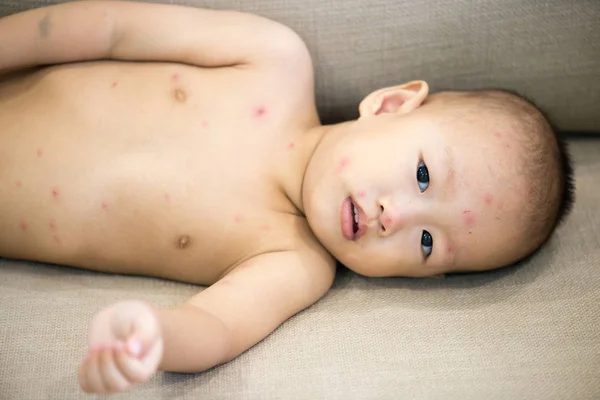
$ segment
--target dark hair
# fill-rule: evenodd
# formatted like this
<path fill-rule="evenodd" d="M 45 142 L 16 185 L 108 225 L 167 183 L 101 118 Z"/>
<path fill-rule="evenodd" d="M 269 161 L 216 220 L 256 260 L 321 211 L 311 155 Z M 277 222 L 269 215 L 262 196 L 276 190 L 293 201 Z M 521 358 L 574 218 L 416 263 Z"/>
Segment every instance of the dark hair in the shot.
<path fill-rule="evenodd" d="M 510 117 L 510 122 L 527 157 L 523 158 L 523 173 L 528 179 L 529 194 L 527 212 L 528 218 L 525 234 L 531 241 L 529 254 L 522 258 L 527 258 L 538 251 L 549 239 L 558 226 L 563 222 L 572 210 L 575 200 L 575 187 L 572 163 L 567 144 L 559 135 L 546 113 L 537 106 L 533 101 L 514 91 L 503 89 L 486 89 L 467 92 L 467 96 L 476 96 L 480 106 L 495 111 L 499 111 Z"/>

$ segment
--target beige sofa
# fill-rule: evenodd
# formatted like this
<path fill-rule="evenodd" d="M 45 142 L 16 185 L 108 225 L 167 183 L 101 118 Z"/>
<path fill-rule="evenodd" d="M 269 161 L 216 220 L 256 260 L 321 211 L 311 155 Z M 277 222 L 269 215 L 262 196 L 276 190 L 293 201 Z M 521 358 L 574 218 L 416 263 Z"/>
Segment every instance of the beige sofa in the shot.
<path fill-rule="evenodd" d="M 600 399 L 600 142 L 591 132 L 600 132 L 600 0 L 481 0 L 477 1 L 353 0 L 189 0 L 169 2 L 217 8 L 236 8 L 268 16 L 292 26 L 305 39 L 314 56 L 319 106 L 325 123 L 355 116 L 360 98 L 377 87 L 417 78 L 427 79 L 434 89 L 453 88 L 501 87 L 520 90 L 545 108 L 564 132 L 571 132 L 571 149 L 576 162 L 577 204 L 571 217 L 540 255 L 519 267 L 483 274 L 449 277 L 444 280 L 366 279 L 341 268 L 332 291 L 319 303 L 286 322 L 274 334 L 232 362 L 199 375 L 158 374 L 154 379 L 115 399 L 411 399 L 559 400 Z M 96 310 L 118 299 L 139 298 L 164 306 L 177 303 L 199 290 L 195 287 L 153 279 L 104 275 L 56 266 L 0 260 L 0 400 L 83 399 L 76 382 L 76 366 L 84 353 L 87 324 Z M 35 0 L 0 0 L 0 15 L 53 2 Z"/>

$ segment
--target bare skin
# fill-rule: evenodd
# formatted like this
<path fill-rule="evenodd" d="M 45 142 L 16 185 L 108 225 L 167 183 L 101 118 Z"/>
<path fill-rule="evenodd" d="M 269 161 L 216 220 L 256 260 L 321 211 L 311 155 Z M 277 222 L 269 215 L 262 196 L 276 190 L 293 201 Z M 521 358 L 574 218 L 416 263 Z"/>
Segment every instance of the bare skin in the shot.
<path fill-rule="evenodd" d="M 114 304 L 98 313 L 91 324 L 89 353 L 80 365 L 79 380 L 85 392 L 116 393 L 147 379 L 157 370 L 196 372 L 224 363 L 256 344 L 287 319 L 319 300 L 331 286 L 335 272 L 335 256 L 358 273 L 371 276 L 433 276 L 458 269 L 479 270 L 499 267 L 519 254 L 518 211 L 522 200 L 511 194 L 524 189 L 509 166 L 502 175 L 494 172 L 501 163 L 511 164 L 510 131 L 500 125 L 489 131 L 490 122 L 451 124 L 444 118 L 444 97 L 429 96 L 428 85 L 423 80 L 373 92 L 360 104 L 361 119 L 334 126 L 321 126 L 315 107 L 311 58 L 302 40 L 287 27 L 254 15 L 152 4 L 109 2 L 75 2 L 24 12 L 0 20 L 0 237 L 0 256 L 56 263 L 99 271 L 159 277 L 210 286 L 180 306 L 163 310 L 135 301 Z M 361 234 L 353 238 L 350 198 L 364 213 L 357 224 Z M 428 163 L 432 180 L 425 185 L 420 157 Z"/>

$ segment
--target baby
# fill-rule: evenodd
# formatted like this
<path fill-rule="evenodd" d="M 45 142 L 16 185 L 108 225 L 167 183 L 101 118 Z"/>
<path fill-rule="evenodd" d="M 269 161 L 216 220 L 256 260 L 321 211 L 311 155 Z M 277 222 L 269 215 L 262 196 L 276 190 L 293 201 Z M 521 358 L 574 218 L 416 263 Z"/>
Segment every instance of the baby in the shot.
<path fill-rule="evenodd" d="M 79 369 L 79 382 L 85 392 L 106 393 L 123 391 L 151 377 L 157 369 L 195 373 L 229 361 L 263 339 L 287 319 L 319 300 L 333 284 L 337 260 L 352 270 L 370 277 L 428 277 L 453 272 L 483 271 L 513 264 L 531 255 L 544 244 L 574 203 L 572 170 L 566 149 L 542 114 L 532 103 L 503 90 L 430 93 L 426 81 L 415 81 L 374 91 L 360 102 L 358 119 L 323 127 L 315 107 L 312 63 L 306 46 L 294 32 L 278 23 L 245 13 L 126 2 L 73 2 L 15 14 L 0 20 L 0 256 L 60 264 L 111 273 L 144 275 L 210 286 L 181 305 L 163 310 L 140 301 L 119 302 L 101 311 L 91 323 L 88 352 Z"/>

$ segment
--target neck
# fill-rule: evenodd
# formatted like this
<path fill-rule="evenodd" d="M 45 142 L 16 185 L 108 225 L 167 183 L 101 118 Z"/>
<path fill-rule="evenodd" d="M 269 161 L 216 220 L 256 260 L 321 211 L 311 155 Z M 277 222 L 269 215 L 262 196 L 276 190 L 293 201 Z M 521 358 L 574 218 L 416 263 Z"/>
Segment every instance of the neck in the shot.
<path fill-rule="evenodd" d="M 281 167 L 278 173 L 280 185 L 288 198 L 301 213 L 305 215 L 302 196 L 302 192 L 306 171 L 316 150 L 319 146 L 322 140 L 336 125 L 327 125 L 329 126 L 318 125 L 306 131 L 299 133 L 294 143 L 294 150 L 285 157 L 282 158 Z"/>

